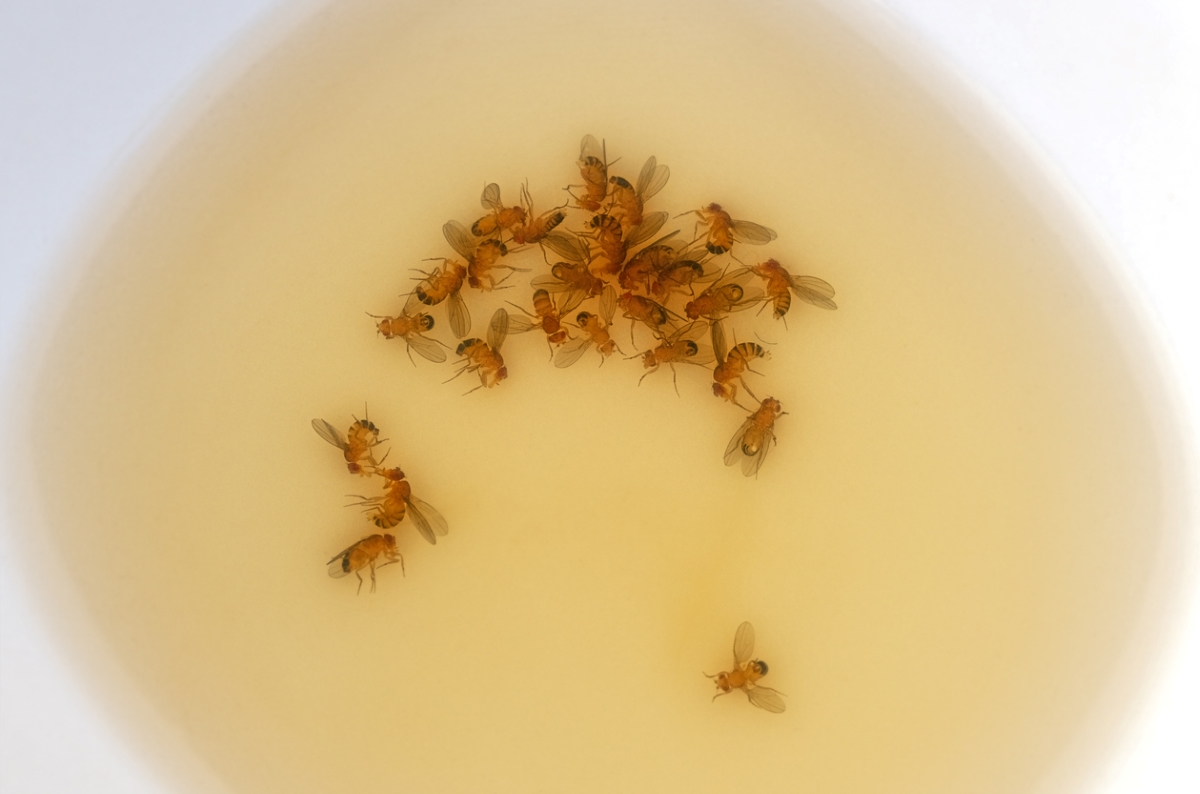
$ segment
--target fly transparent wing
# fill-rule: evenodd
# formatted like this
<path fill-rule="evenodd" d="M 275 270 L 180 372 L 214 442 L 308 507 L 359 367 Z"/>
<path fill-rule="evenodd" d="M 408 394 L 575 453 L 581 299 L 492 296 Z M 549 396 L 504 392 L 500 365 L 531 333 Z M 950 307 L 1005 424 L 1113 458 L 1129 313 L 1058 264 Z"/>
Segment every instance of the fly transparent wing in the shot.
<path fill-rule="evenodd" d="M 747 621 L 740 624 L 736 632 L 733 649 L 735 662 L 739 667 L 751 659 L 754 650 L 755 640 L 755 634 L 753 626 Z"/>
<path fill-rule="evenodd" d="M 574 309 L 581 305 L 587 296 L 584 290 L 577 289 L 569 291 L 566 296 L 562 306 L 558 310 L 561 315 L 566 316 Z"/>
<path fill-rule="evenodd" d="M 447 310 L 451 329 L 457 338 L 465 338 L 470 331 L 471 325 L 471 320 L 469 312 L 460 292 L 456 290 L 449 295 L 447 302 Z"/>
<path fill-rule="evenodd" d="M 745 476 L 755 476 L 763 464 L 774 441 L 773 429 L 769 428 L 764 432 L 760 448 L 757 453 L 753 455 L 748 455 L 743 458 L 742 465 L 742 471 Z"/>
<path fill-rule="evenodd" d="M 501 307 L 496 310 L 490 322 L 487 337 L 489 346 L 494 353 L 499 351 L 508 333 L 509 320 L 509 316 L 506 310 Z"/>
<path fill-rule="evenodd" d="M 671 336 L 670 340 L 672 343 L 679 340 L 686 340 L 697 341 L 701 339 L 708 330 L 708 323 L 697 320 L 689 323 L 681 327 Z"/>
<path fill-rule="evenodd" d="M 677 236 L 680 232 L 678 229 L 653 241 L 647 248 L 648 249 L 654 248 L 655 246 L 664 245 L 673 238 Z M 674 251 L 673 247 L 671 251 Z"/>
<path fill-rule="evenodd" d="M 777 235 L 775 231 L 766 227 L 748 221 L 734 220 L 731 225 L 731 230 L 735 239 L 744 242 L 756 245 L 768 243 L 775 239 Z"/>
<path fill-rule="evenodd" d="M 580 159 L 584 160 L 590 157 L 596 158 L 602 162 L 605 155 L 604 150 L 601 143 L 590 134 L 587 134 L 582 138 L 580 150 Z"/>
<path fill-rule="evenodd" d="M 627 247 L 632 248 L 648 240 L 661 229 L 669 217 L 669 213 L 664 211 L 644 215 L 642 223 L 632 229 L 626 240 Z"/>
<path fill-rule="evenodd" d="M 800 276 L 790 278 L 790 285 L 793 292 L 799 299 L 818 307 L 834 311 L 837 307 L 832 298 L 835 293 L 834 288 L 822 279 L 809 276 Z"/>
<path fill-rule="evenodd" d="M 336 447 L 345 450 L 347 446 L 347 442 L 343 438 L 340 432 L 325 420 L 321 419 L 312 419 L 312 428 L 325 440 Z"/>
<path fill-rule="evenodd" d="M 695 355 L 688 357 L 687 361 L 698 365 L 705 366 L 714 363 L 716 359 L 713 350 L 707 344 L 698 346 L 698 351 Z"/>
<path fill-rule="evenodd" d="M 611 324 L 614 316 L 617 303 L 617 296 L 614 288 L 610 284 L 605 286 L 600 298 L 600 312 L 606 323 Z"/>
<path fill-rule="evenodd" d="M 735 462 L 742 453 L 742 441 L 747 431 L 753 426 L 753 419 L 747 419 L 740 427 L 731 439 L 724 454 L 724 459 L 725 465 L 730 466 Z"/>
<path fill-rule="evenodd" d="M 454 219 L 445 223 L 443 227 L 444 237 L 454 250 L 469 260 L 474 256 L 476 246 L 468 230 Z"/>
<path fill-rule="evenodd" d="M 586 244 L 577 237 L 560 232 L 551 232 L 542 239 L 541 243 L 566 260 L 577 263 L 587 263 L 590 257 L 590 250 Z"/>
<path fill-rule="evenodd" d="M 554 365 L 559 368 L 564 368 L 569 367 L 578 361 L 591 344 L 592 340 L 586 336 L 581 336 L 567 342 L 558 352 L 554 359 Z"/>
<path fill-rule="evenodd" d="M 712 323 L 711 336 L 712 334 L 713 348 L 716 356 L 719 363 L 724 363 L 728 355 L 728 350 L 722 322 L 720 319 L 714 319 Z"/>
<path fill-rule="evenodd" d="M 772 713 L 781 713 L 785 711 L 786 705 L 779 692 L 768 687 L 756 687 L 746 688 L 746 693 L 750 703 L 757 707 Z"/>
<path fill-rule="evenodd" d="M 534 277 L 531 281 L 531 286 L 537 289 L 544 289 L 552 293 L 562 292 L 569 289 L 569 285 L 552 275 L 546 274 Z"/>
<path fill-rule="evenodd" d="M 357 542 L 333 557 L 328 562 L 328 575 L 335 578 L 339 578 L 346 575 L 350 572 L 350 567 L 348 563 L 349 554 L 360 544 Z"/>
<path fill-rule="evenodd" d="M 437 544 L 436 536 L 447 534 L 448 526 L 444 519 L 436 510 L 426 503 L 410 495 L 405 501 L 407 507 L 406 514 L 416 526 L 422 537 L 432 544 Z"/>
<path fill-rule="evenodd" d="M 715 291 L 723 287 L 731 284 L 735 284 L 744 289 L 750 284 L 754 277 L 753 271 L 749 268 L 738 268 L 723 275 L 708 289 Z"/>
<path fill-rule="evenodd" d="M 515 334 L 525 333 L 537 328 L 541 327 L 540 323 L 534 321 L 529 317 L 522 315 L 509 315 L 508 332 Z"/>
<path fill-rule="evenodd" d="M 405 341 L 410 349 L 414 350 L 425 359 L 435 363 L 441 363 L 445 361 L 447 357 L 445 350 L 442 345 L 431 339 L 418 334 L 411 334 L 405 337 Z"/>
<path fill-rule="evenodd" d="M 481 195 L 481 205 L 486 209 L 497 211 L 502 209 L 500 186 L 496 183 L 489 183 L 484 189 Z"/>
<path fill-rule="evenodd" d="M 766 297 L 761 289 L 754 287 L 743 288 L 742 297 L 730 307 L 730 311 L 740 311 L 751 308 L 763 300 Z"/>
<path fill-rule="evenodd" d="M 418 312 L 427 305 L 417 295 L 415 291 L 409 294 L 404 306 L 403 313 L 407 315 L 412 315 Z"/>
<path fill-rule="evenodd" d="M 670 170 L 666 165 L 658 166 L 655 157 L 651 156 L 646 162 L 639 176 L 636 189 L 637 195 L 644 201 L 652 197 L 664 187 L 670 177 Z"/>
<path fill-rule="evenodd" d="M 446 519 L 434 508 L 426 502 L 422 500 L 410 495 L 408 505 L 410 509 L 415 509 L 421 514 L 423 518 L 429 522 L 435 535 L 440 536 L 447 536 L 449 527 Z"/>

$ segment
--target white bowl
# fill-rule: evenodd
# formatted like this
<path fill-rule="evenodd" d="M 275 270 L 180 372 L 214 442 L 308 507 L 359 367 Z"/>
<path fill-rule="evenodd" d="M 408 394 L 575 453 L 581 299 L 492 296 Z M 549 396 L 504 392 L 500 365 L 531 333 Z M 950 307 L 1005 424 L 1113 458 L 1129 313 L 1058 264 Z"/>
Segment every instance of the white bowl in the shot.
<path fill-rule="evenodd" d="M 1184 544 L 1179 421 L 1153 344 L 1107 253 L 1052 184 L 964 92 L 873 22 L 820 8 L 620 2 L 603 7 L 465 3 L 443 11 L 342 3 L 292 29 L 280 21 L 194 89 L 95 216 L 61 272 L 63 299 L 44 313 L 19 409 L 29 422 L 11 471 L 23 512 L 12 528 L 33 578 L 65 583 L 44 595 L 48 617 L 118 721 L 181 787 L 198 761 L 233 790 L 648 790 L 1013 791 L 1049 779 L 1076 786 L 1114 739 L 1157 654 Z M 637 389 L 634 364 L 555 371 L 529 338 L 508 344 L 510 382 L 464 399 L 444 369 L 411 365 L 362 315 L 392 311 L 421 257 L 442 255 L 441 222 L 471 219 L 482 183 L 528 181 L 543 205 L 569 180 L 581 133 L 600 134 L 628 167 L 655 153 L 673 172 L 657 202 L 678 212 L 716 199 L 780 231 L 770 253 L 836 285 L 841 308 L 831 315 L 797 308 L 760 382 L 787 406 L 778 448 L 756 482 L 720 465 L 720 454 L 741 415 L 708 396 L 704 377 L 681 372 L 679 400 L 662 374 Z M 357 486 L 307 424 L 316 415 L 345 425 L 365 400 L 418 491 L 451 519 L 452 533 L 434 549 L 402 533 L 408 577 L 384 570 L 374 597 L 325 576 L 324 560 L 369 530 L 342 501 Z M 702 670 L 726 665 L 733 627 L 749 618 L 790 710 L 777 718 L 727 698 L 712 704 Z M 477 329 L 501 296 L 472 305 Z"/>

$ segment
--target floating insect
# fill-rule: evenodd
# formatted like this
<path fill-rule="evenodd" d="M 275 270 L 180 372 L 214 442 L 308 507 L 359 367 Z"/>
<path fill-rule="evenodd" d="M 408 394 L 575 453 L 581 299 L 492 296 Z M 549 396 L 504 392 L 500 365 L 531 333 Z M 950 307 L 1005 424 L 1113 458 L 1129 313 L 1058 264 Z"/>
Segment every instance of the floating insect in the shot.
<path fill-rule="evenodd" d="M 699 295 L 685 305 L 685 313 L 689 319 L 695 320 L 703 317 L 715 321 L 733 312 L 745 310 L 755 305 L 764 298 L 763 292 L 757 288 L 746 286 L 753 276 L 749 269 L 739 269 L 724 275 L 713 283 Z"/>
<path fill-rule="evenodd" d="M 660 337 L 664 335 L 664 329 L 671 325 L 671 313 L 665 307 L 649 298 L 626 292 L 618 299 L 618 305 L 622 310 L 624 316 L 632 321 L 630 333 L 631 343 L 633 342 L 633 324 L 641 322 L 656 335 Z"/>
<path fill-rule="evenodd" d="M 468 394 L 482 387 L 492 388 L 507 377 L 507 371 L 500 349 L 508 333 L 509 315 L 505 309 L 499 307 L 494 314 L 489 324 L 486 342 L 477 338 L 465 339 L 458 346 L 456 352 L 463 357 L 462 366 L 447 382 L 456 378 L 465 372 L 478 372 L 481 384 L 467 392 Z"/>
<path fill-rule="evenodd" d="M 501 193 L 499 185 L 495 183 L 490 183 L 484 187 L 481 197 L 481 205 L 486 209 L 491 210 L 490 214 L 479 219 L 471 227 L 471 233 L 477 237 L 490 237 L 497 234 L 503 230 L 507 230 L 511 233 L 514 228 L 524 223 L 526 219 L 526 209 L 522 206 L 505 206 L 501 200 Z"/>
<path fill-rule="evenodd" d="M 538 328 L 546 334 L 548 344 L 553 352 L 553 346 L 565 344 L 569 337 L 568 332 L 560 316 L 578 305 L 578 301 L 572 306 L 568 301 L 561 310 L 556 306 L 550 293 L 545 289 L 537 289 L 533 295 L 534 312 L 529 312 L 516 304 L 509 303 L 524 313 L 525 317 L 509 315 L 509 333 L 522 333 Z M 579 293 L 575 293 L 581 302 L 583 296 Z"/>
<path fill-rule="evenodd" d="M 429 543 L 436 544 L 436 537 L 447 535 L 449 525 L 436 509 L 412 495 L 411 486 L 400 467 L 379 470 L 386 482 L 384 495 L 377 497 L 357 496 L 361 501 L 353 504 L 365 506 L 375 526 L 385 529 L 395 527 L 407 516 Z"/>
<path fill-rule="evenodd" d="M 646 215 L 641 224 L 626 230 L 614 216 L 603 214 L 594 216 L 590 222 L 591 234 L 598 248 L 598 263 L 591 266 L 592 271 L 598 275 L 610 278 L 619 274 L 630 250 L 645 242 L 661 228 L 669 216 L 665 211 Z"/>
<path fill-rule="evenodd" d="M 822 279 L 810 276 L 794 276 L 774 259 L 770 259 L 748 269 L 764 280 L 765 284 L 766 299 L 773 305 L 773 315 L 775 319 L 782 319 L 789 311 L 793 292 L 797 298 L 818 307 L 833 311 L 838 307 L 832 299 L 835 293 L 833 287 Z"/>
<path fill-rule="evenodd" d="M 575 308 L 585 299 L 601 295 L 605 287 L 603 280 L 592 274 L 585 265 L 560 262 L 552 266 L 550 274 L 533 278 L 531 282 L 533 286 L 551 293 L 565 293 L 563 306 Z"/>
<path fill-rule="evenodd" d="M 553 209 L 539 216 L 533 216 L 532 199 L 526 186 L 522 185 L 521 203 L 526 210 L 529 220 L 515 225 L 511 229 L 512 239 L 517 245 L 530 244 L 540 242 L 565 220 L 566 216 L 561 207 Z"/>
<path fill-rule="evenodd" d="M 414 290 L 404 308 L 404 314 L 415 315 L 422 304 L 432 306 L 445 301 L 451 329 L 456 337 L 461 338 L 470 332 L 471 322 L 470 315 L 461 294 L 461 290 L 468 273 L 466 266 L 454 260 L 442 258 L 440 267 L 431 272 L 419 271 L 424 277 Z"/>
<path fill-rule="evenodd" d="M 723 337 L 715 348 L 718 363 L 713 372 L 713 391 L 715 395 L 740 406 L 737 400 L 737 382 L 741 384 L 748 394 L 757 401 L 756 397 L 746 384 L 742 376 L 745 371 L 755 372 L 749 366 L 754 359 L 770 359 L 770 352 L 757 343 L 739 343 L 725 355 Z"/>
<path fill-rule="evenodd" d="M 708 331 L 707 323 L 696 321 L 682 327 L 668 337 L 662 338 L 658 346 L 640 355 L 646 371 L 639 380 L 639 386 L 646 376 L 657 371 L 664 364 L 671 367 L 675 389 L 678 396 L 677 375 L 674 365 L 679 362 L 704 366 L 714 361 L 714 354 L 712 350 L 698 342 Z"/>
<path fill-rule="evenodd" d="M 380 443 L 378 428 L 368 419 L 359 420 L 355 417 L 355 421 L 348 430 L 347 437 L 343 438 L 340 432 L 324 419 L 312 419 L 312 427 L 319 436 L 332 445 L 342 450 L 349 472 L 365 476 L 372 476 L 377 465 L 371 453 L 372 449 Z"/>
<path fill-rule="evenodd" d="M 597 212 L 606 200 L 609 182 L 607 169 L 609 165 L 606 156 L 605 143 L 596 140 L 592 135 L 586 134 L 581 141 L 580 156 L 577 162 L 584 184 L 582 185 L 584 192 L 582 196 L 571 194 L 577 206 L 591 212 Z"/>
<path fill-rule="evenodd" d="M 390 534 L 374 534 L 360 540 L 332 558 L 327 563 L 329 576 L 339 578 L 354 572 L 359 581 L 357 592 L 361 592 L 362 578 L 358 571 L 365 567 L 370 567 L 371 593 L 376 591 L 375 569 L 398 561 L 402 566 L 402 575 L 404 571 L 403 557 L 397 550 L 395 537 Z M 377 566 L 375 561 L 382 555 L 387 561 Z"/>
<path fill-rule="evenodd" d="M 617 349 L 615 342 L 611 337 L 610 332 L 616 305 L 615 289 L 606 285 L 600 298 L 600 316 L 584 311 L 576 315 L 576 322 L 580 329 L 581 335 L 567 342 L 559 351 L 554 359 L 554 366 L 561 368 L 569 367 L 579 360 L 586 351 L 594 344 L 601 356 L 601 363 Z"/>
<path fill-rule="evenodd" d="M 508 253 L 507 245 L 497 240 L 488 238 L 477 243 L 462 225 L 456 221 L 452 220 L 443 225 L 444 237 L 457 252 L 466 259 L 467 281 L 471 287 L 485 291 L 491 291 L 501 284 L 515 272 L 529 272 L 527 269 L 499 263 L 500 259 Z M 510 272 L 497 281 L 492 274 L 493 269 L 506 269 Z"/>
<path fill-rule="evenodd" d="M 411 314 L 403 313 L 396 317 L 369 315 L 377 320 L 377 330 L 387 339 L 402 338 L 406 344 L 406 351 L 412 361 L 412 351 L 416 350 L 420 355 L 430 361 L 437 363 L 445 362 L 447 356 L 443 345 L 436 340 L 423 336 L 423 332 L 431 330 L 434 326 L 434 317 L 424 313 Z"/>
<path fill-rule="evenodd" d="M 777 418 L 785 414 L 779 401 L 769 397 L 762 401 L 758 409 L 754 411 L 733 436 L 724 454 L 725 465 L 730 466 L 742 455 L 742 471 L 745 476 L 756 475 L 765 460 L 771 446 L 775 443 L 774 432 L 774 425 Z"/>
<path fill-rule="evenodd" d="M 735 241 L 758 245 L 768 243 L 777 237 L 776 232 L 758 224 L 742 220 L 735 220 L 718 204 L 712 203 L 703 208 L 693 211 L 700 219 L 699 223 L 709 226 L 705 246 L 710 253 L 719 255 L 730 250 Z"/>
<path fill-rule="evenodd" d="M 773 713 L 783 713 L 786 707 L 780 692 L 756 683 L 768 673 L 768 666 L 765 661 L 751 658 L 754 652 L 755 636 L 753 626 L 748 622 L 744 622 L 737 628 L 733 648 L 735 666 L 732 670 L 714 675 L 704 674 L 713 680 L 719 692 L 713 696 L 713 700 L 736 689 L 743 691 L 752 705 Z"/>
<path fill-rule="evenodd" d="M 706 272 L 704 267 L 700 262 L 690 258 L 680 258 L 657 271 L 650 283 L 650 290 L 652 295 L 664 302 L 668 301 L 675 292 L 684 292 L 694 296 L 693 285 L 708 279 L 715 278 L 716 274 L 710 275 Z M 689 252 L 685 252 L 682 256 L 689 256 Z"/>
<path fill-rule="evenodd" d="M 643 222 L 643 213 L 644 203 L 660 191 L 668 181 L 670 174 L 669 168 L 664 165 L 658 165 L 655 157 L 651 156 L 644 165 L 639 175 L 636 188 L 621 176 L 614 176 L 609 179 L 612 202 L 610 213 L 619 220 L 622 226 L 627 229 L 637 226 Z"/>

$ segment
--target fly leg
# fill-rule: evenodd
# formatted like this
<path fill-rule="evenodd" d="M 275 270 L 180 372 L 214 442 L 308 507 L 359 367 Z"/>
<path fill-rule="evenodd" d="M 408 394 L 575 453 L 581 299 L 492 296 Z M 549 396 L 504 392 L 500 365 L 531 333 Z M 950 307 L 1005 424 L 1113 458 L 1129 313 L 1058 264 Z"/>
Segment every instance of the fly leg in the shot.
<path fill-rule="evenodd" d="M 465 372 L 469 371 L 475 368 L 475 365 L 468 363 L 461 368 L 449 379 L 448 379 L 442 383 L 448 383 L 460 376 Z"/>
<path fill-rule="evenodd" d="M 739 381 L 746 392 L 748 394 L 757 402 L 761 402 L 753 393 L 749 388 L 743 379 L 739 375 Z"/>

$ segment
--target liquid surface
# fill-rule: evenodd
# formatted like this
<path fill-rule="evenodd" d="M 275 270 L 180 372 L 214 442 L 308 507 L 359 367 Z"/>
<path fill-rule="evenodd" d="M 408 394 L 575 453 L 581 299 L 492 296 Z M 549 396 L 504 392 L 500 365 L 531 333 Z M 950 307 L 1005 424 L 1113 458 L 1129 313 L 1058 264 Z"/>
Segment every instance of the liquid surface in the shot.
<path fill-rule="evenodd" d="M 164 722 L 182 726 L 193 748 L 234 791 L 629 791 L 1014 792 L 1040 781 L 1091 717 L 1134 630 L 1165 514 L 1151 420 L 1121 339 L 1060 237 L 957 124 L 865 44 L 822 12 L 633 5 L 500 7 L 463 2 L 443 11 L 347 6 L 300 32 L 222 101 L 144 188 L 99 250 L 54 342 L 33 422 L 67 441 L 33 455 L 58 572 L 81 590 L 96 624 Z M 367 313 L 395 313 L 423 256 L 449 256 L 440 225 L 478 218 L 481 186 L 496 180 L 510 193 L 527 177 L 540 211 L 560 202 L 584 132 L 604 137 L 630 176 L 653 153 L 673 174 L 650 208 L 691 209 L 713 200 L 780 233 L 763 252 L 837 287 L 837 313 L 794 303 L 787 331 L 763 318 L 776 347 L 755 387 L 783 402 L 777 447 L 755 481 L 722 464 L 722 451 L 745 415 L 711 396 L 706 372 L 682 368 L 677 399 L 665 370 L 638 387 L 639 361 L 554 369 L 536 332 L 506 342 L 509 381 L 463 398 L 471 385 L 379 338 Z M 407 566 L 381 569 L 376 595 L 325 575 L 326 559 L 374 530 L 346 501 L 361 485 L 308 423 L 321 416 L 343 430 L 366 403 L 417 494 L 447 516 L 451 533 L 431 547 L 403 524 L 397 538 Z M 739 692 L 712 703 L 708 672 L 730 669 L 733 630 L 752 620 L 770 685 L 788 694 L 785 715 L 756 711 Z M 502 298 L 527 302 L 516 290 L 470 301 L 476 336 Z M 451 343 L 443 312 L 433 335 Z"/>

